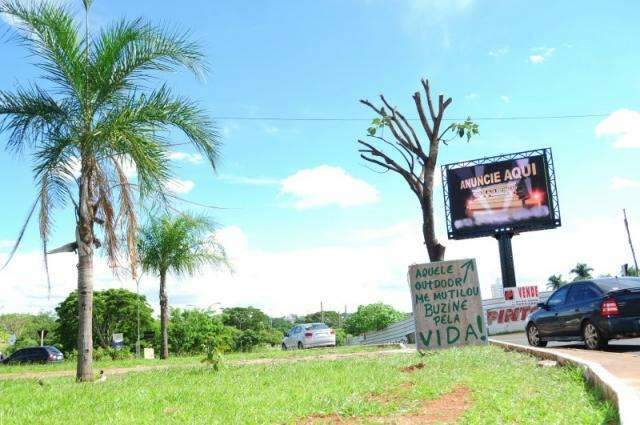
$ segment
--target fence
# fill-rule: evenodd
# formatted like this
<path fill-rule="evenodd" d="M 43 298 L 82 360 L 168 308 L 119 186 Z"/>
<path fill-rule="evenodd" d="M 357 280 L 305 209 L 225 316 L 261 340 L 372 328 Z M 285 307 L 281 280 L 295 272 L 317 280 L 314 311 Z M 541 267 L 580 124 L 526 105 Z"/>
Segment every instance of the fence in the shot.
<path fill-rule="evenodd" d="M 535 309 L 536 305 L 531 303 L 527 304 L 515 305 L 511 302 L 507 302 L 502 298 L 494 298 L 481 301 L 482 302 L 489 335 L 512 332 L 523 331 L 526 324 L 527 315 Z M 392 324 L 382 330 L 369 332 L 358 336 L 347 338 L 347 345 L 362 345 L 396 343 L 400 342 L 405 343 L 415 343 L 415 322 L 412 314 L 408 319 Z M 548 291 L 539 293 L 540 302 L 546 300 L 552 292 Z"/>

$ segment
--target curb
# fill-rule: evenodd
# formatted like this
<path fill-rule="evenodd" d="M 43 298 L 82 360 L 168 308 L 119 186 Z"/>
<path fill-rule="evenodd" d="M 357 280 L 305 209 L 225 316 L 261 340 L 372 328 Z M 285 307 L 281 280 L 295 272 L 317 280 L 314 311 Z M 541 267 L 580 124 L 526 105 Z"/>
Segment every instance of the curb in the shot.
<path fill-rule="evenodd" d="M 538 348 L 495 340 L 490 338 L 489 341 L 492 345 L 498 346 L 506 350 L 511 350 L 532 355 L 539 358 L 557 361 L 560 365 L 570 364 L 583 370 L 583 374 L 586 380 L 593 386 L 601 390 L 605 398 L 614 403 L 618 409 L 620 424 L 625 425 L 637 424 L 640 417 L 640 394 L 612 374 L 602 366 L 596 362 L 588 361 L 572 355 L 558 352 L 548 349 Z"/>

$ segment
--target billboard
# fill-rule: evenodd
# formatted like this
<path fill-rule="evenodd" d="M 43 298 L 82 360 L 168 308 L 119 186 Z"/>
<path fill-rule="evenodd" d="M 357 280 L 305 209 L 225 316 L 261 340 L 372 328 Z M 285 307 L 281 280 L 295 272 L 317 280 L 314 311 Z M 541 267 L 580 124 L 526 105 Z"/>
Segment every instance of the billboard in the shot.
<path fill-rule="evenodd" d="M 448 235 L 450 239 L 459 239 L 492 235 L 499 231 L 519 232 L 552 228 L 560 226 L 560 219 L 551 150 L 548 148 L 444 165 L 442 169 Z"/>

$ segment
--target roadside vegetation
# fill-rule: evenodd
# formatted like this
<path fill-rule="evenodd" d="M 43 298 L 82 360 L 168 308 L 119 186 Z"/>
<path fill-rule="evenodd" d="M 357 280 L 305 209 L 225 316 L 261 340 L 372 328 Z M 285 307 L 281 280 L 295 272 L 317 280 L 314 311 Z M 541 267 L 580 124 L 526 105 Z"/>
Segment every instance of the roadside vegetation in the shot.
<path fill-rule="evenodd" d="M 357 311 L 349 315 L 330 310 L 297 317 L 270 317 L 256 307 L 229 307 L 219 312 L 201 309 L 170 309 L 167 331 L 168 349 L 170 356 L 199 357 L 213 350 L 218 353 L 255 352 L 259 355 L 266 352 L 271 356 L 280 349 L 284 334 L 296 323 L 324 322 L 336 331 L 337 346 L 345 345 L 348 336 L 380 329 L 396 321 L 404 319 L 407 315 L 381 303 L 359 306 Z M 138 335 L 137 320 L 130 320 L 139 316 L 140 322 L 140 353 L 145 348 L 154 348 L 156 354 L 161 353 L 162 339 L 160 320 L 153 317 L 153 311 L 145 297 L 124 289 L 95 290 L 93 315 L 94 339 L 93 359 L 103 368 L 110 361 L 127 361 L 134 360 Z M 77 294 L 75 290 L 55 308 L 55 313 L 0 315 L 0 352 L 7 356 L 17 349 L 38 345 L 38 331 L 43 329 L 47 331 L 43 344 L 57 347 L 64 353 L 66 362 L 76 361 L 78 324 L 77 309 Z M 123 346 L 117 350 L 112 347 L 111 340 L 112 333 L 123 333 Z M 10 336 L 15 336 L 15 344 L 9 345 Z M 45 365 L 53 369 L 60 367 L 55 365 Z M 0 366 L 1 374 L 8 366 Z"/>
<path fill-rule="evenodd" d="M 324 360 L 238 365 L 226 360 L 217 372 L 204 365 L 110 376 L 100 384 L 76 386 L 71 378 L 29 379 L 0 381 L 4 402 L 0 406 L 0 416 L 5 424 L 26 423 L 45 417 L 49 423 L 239 423 L 320 423 L 361 420 L 363 424 L 379 420 L 419 418 L 426 406 L 435 407 L 440 399 L 447 401 L 447 420 L 473 424 L 496 423 L 518 423 L 591 424 L 616 423 L 616 410 L 587 387 L 578 371 L 568 368 L 538 368 L 534 358 L 514 353 L 507 353 L 495 347 L 468 347 L 432 353 L 424 357 L 412 354 L 395 354 L 371 358 L 359 357 L 330 361 Z M 282 356 L 290 356 L 298 353 L 286 352 Z M 303 353 L 319 353 L 315 349 Z"/>
<path fill-rule="evenodd" d="M 569 280 L 565 280 L 562 274 L 551 275 L 548 279 L 546 285 L 548 290 L 554 291 L 558 289 L 563 285 L 572 281 L 577 281 L 591 279 L 595 277 L 591 273 L 595 270 L 585 263 L 578 263 L 570 270 L 569 275 L 573 277 Z M 640 274 L 634 267 L 628 267 L 626 271 L 626 275 L 632 277 L 638 277 Z M 611 275 L 600 275 L 596 277 L 611 277 Z"/>

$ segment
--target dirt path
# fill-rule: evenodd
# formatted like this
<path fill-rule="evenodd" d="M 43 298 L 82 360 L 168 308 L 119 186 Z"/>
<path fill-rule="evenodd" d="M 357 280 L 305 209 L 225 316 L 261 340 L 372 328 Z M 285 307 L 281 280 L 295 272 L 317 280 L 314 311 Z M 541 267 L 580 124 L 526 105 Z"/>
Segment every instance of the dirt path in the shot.
<path fill-rule="evenodd" d="M 233 360 L 224 362 L 224 364 L 234 366 L 289 363 L 318 360 L 333 361 L 354 357 L 367 358 L 397 354 L 415 354 L 415 349 L 394 349 L 390 350 L 344 353 L 339 353 L 323 354 L 295 357 L 273 358 L 259 358 L 243 360 Z M 194 363 L 144 366 L 145 365 L 117 368 L 103 368 L 105 376 L 157 370 L 190 368 L 202 366 L 198 361 Z M 66 377 L 75 375 L 75 370 L 61 370 L 57 371 L 43 371 L 35 372 L 31 371 L 0 374 L 0 380 L 31 379 Z"/>

